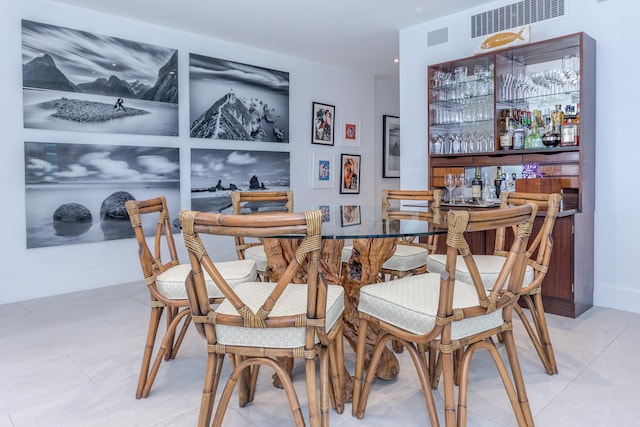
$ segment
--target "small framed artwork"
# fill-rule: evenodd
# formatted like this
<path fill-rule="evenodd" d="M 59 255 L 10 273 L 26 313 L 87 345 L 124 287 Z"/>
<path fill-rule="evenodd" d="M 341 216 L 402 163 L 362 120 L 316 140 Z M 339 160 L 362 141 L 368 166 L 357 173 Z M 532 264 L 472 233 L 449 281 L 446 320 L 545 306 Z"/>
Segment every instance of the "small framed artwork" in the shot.
<path fill-rule="evenodd" d="M 341 145 L 345 146 L 360 147 L 360 138 L 361 128 L 359 120 L 343 119 L 341 125 L 342 136 L 341 141 Z"/>
<path fill-rule="evenodd" d="M 319 209 L 322 213 L 322 223 L 327 223 L 331 222 L 331 206 L 329 205 L 321 205 L 320 204 Z"/>
<path fill-rule="evenodd" d="M 360 190 L 361 174 L 360 176 L 361 157 L 360 155 L 346 154 L 341 154 L 341 170 L 340 193 L 347 194 L 359 194 Z"/>
<path fill-rule="evenodd" d="M 333 155 L 324 155 L 316 153 L 312 153 L 313 170 L 312 174 L 312 188 L 334 188 L 335 182 L 334 175 L 335 177 L 335 163 Z"/>
<path fill-rule="evenodd" d="M 312 118 L 313 122 L 312 129 L 312 144 L 330 145 L 334 145 L 334 133 L 335 111 L 335 106 L 332 105 L 313 102 L 312 111 Z"/>
<path fill-rule="evenodd" d="M 342 205 L 341 208 L 341 226 L 343 227 L 348 226 L 357 225 L 361 224 L 360 209 L 360 205 Z"/>
<path fill-rule="evenodd" d="M 399 117 L 384 115 L 383 118 L 383 178 L 400 178 L 400 121 Z"/>

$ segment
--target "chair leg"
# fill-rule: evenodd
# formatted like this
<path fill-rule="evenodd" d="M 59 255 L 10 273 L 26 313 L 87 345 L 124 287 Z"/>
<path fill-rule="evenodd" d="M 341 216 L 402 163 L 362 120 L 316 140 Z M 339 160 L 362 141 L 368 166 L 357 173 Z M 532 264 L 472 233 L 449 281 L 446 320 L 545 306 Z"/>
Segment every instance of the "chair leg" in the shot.
<path fill-rule="evenodd" d="M 424 352 L 424 345 L 417 344 L 417 348 L 408 343 L 405 346 L 413 361 L 421 385 L 430 419 L 430 425 L 434 426 L 438 426 L 439 424 L 435 402 L 432 391 L 430 387 L 429 372 L 426 358 Z"/>
<path fill-rule="evenodd" d="M 454 356 L 451 350 L 443 351 L 440 347 L 438 359 L 439 359 L 438 363 L 441 364 L 441 370 L 443 379 L 444 397 L 444 405 L 445 425 L 448 427 L 452 427 L 457 424 L 456 413 L 454 383 Z"/>
<path fill-rule="evenodd" d="M 462 358 L 460 368 L 460 382 L 458 404 L 458 426 L 462 427 L 466 426 L 467 412 L 468 379 L 471 360 L 476 350 L 483 348 L 487 350 L 491 356 L 497 368 L 510 401 L 519 426 L 533 426 L 533 422 L 529 411 L 529 420 L 525 414 L 524 408 L 520 401 L 521 394 L 516 391 L 510 377 L 505 364 L 494 344 L 486 339 L 475 343 L 467 347 Z M 526 392 L 524 397 L 526 398 Z"/>
<path fill-rule="evenodd" d="M 341 328 L 340 329 L 337 334 L 335 342 L 331 343 L 329 350 L 329 357 L 330 379 L 331 384 L 330 391 L 330 395 L 334 409 L 341 415 L 344 411 L 344 407 L 343 386 L 344 382 L 343 378 L 344 360 L 343 346 L 341 346 L 343 338 Z"/>
<path fill-rule="evenodd" d="M 143 355 L 142 365 L 140 370 L 138 383 L 136 393 L 136 399 L 139 399 L 143 397 L 143 390 L 147 381 L 148 374 L 158 329 L 161 317 L 162 317 L 164 307 L 152 307 L 150 317 L 149 327 Z"/>
<path fill-rule="evenodd" d="M 329 427 L 329 362 L 330 355 L 329 348 L 324 346 L 319 346 L 318 354 L 319 358 L 320 401 L 320 427 Z"/>
<path fill-rule="evenodd" d="M 442 360 L 438 352 L 437 346 L 429 346 L 429 369 L 431 388 L 435 390 L 438 386 L 442 372 Z"/>
<path fill-rule="evenodd" d="M 362 384 L 365 359 L 365 354 L 366 338 L 368 326 L 368 321 L 365 319 L 359 319 L 358 338 L 356 349 L 356 356 L 355 371 L 353 383 L 352 410 L 352 416 L 358 416 L 359 403 L 361 398 Z M 370 364 L 370 370 L 372 369 Z"/>
<path fill-rule="evenodd" d="M 508 330 L 504 332 L 504 340 L 513 379 L 518 397 L 518 401 L 522 410 L 527 426 L 532 426 L 534 425 L 531 411 L 527 396 L 524 380 L 521 369 L 512 330 Z"/>
<path fill-rule="evenodd" d="M 522 297 L 528 306 L 532 321 L 535 327 L 534 330 L 522 308 L 518 305 L 513 307 L 520 318 L 542 363 L 543 363 L 545 370 L 549 375 L 558 374 L 557 364 L 550 337 L 546 321 L 541 292 L 532 296 L 528 295 L 523 295 Z"/>
<path fill-rule="evenodd" d="M 386 348 L 386 343 L 393 337 L 386 333 L 385 335 L 379 336 L 372 353 L 368 370 L 358 399 L 356 417 L 362 420 L 365 411 L 369 393 L 375 378 L 378 367 L 382 359 L 383 352 Z M 355 395 L 356 389 L 356 385 L 354 380 L 354 407 L 356 400 Z M 364 345 L 363 343 L 362 357 L 362 363 L 364 363 Z M 360 334 L 358 340 L 358 352 L 360 352 Z M 357 360 L 357 368 L 360 367 Z M 362 327 L 362 318 L 361 320 L 360 327 Z M 358 355 L 356 355 L 356 359 L 358 359 Z M 363 375 L 361 371 L 359 375 Z"/>
<path fill-rule="evenodd" d="M 159 348 L 154 363 L 148 376 L 141 396 L 144 398 L 148 397 L 149 393 L 162 361 L 173 341 L 173 339 L 177 325 L 185 318 L 185 322 L 189 322 L 191 318 L 189 309 L 184 309 L 175 316 L 170 324 Z"/>
<path fill-rule="evenodd" d="M 202 396 L 198 422 L 198 427 L 206 427 L 210 426 L 213 406 L 215 401 L 215 397 L 220 377 L 225 355 L 223 354 L 219 355 L 210 351 L 208 357 Z"/>
<path fill-rule="evenodd" d="M 316 371 L 315 358 L 313 359 L 305 359 L 306 383 L 308 404 L 309 408 L 309 422 L 311 427 L 321 427 L 321 418 L 318 403 L 318 399 L 316 387 Z"/>

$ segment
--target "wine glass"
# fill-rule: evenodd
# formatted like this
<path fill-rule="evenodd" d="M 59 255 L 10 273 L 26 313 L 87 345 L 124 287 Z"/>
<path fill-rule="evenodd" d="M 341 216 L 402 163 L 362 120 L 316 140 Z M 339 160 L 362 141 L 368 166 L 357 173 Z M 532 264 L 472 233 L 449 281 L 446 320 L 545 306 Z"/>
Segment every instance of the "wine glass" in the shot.
<path fill-rule="evenodd" d="M 460 198 L 462 205 L 465 201 L 465 190 L 467 185 L 466 178 L 464 173 L 462 173 L 458 175 L 457 180 L 457 186 L 459 187 L 460 191 Z"/>
<path fill-rule="evenodd" d="M 455 189 L 456 185 L 456 179 L 455 175 L 451 173 L 447 173 L 444 178 L 445 187 L 447 188 L 449 195 L 449 203 L 453 203 L 452 191 Z"/>

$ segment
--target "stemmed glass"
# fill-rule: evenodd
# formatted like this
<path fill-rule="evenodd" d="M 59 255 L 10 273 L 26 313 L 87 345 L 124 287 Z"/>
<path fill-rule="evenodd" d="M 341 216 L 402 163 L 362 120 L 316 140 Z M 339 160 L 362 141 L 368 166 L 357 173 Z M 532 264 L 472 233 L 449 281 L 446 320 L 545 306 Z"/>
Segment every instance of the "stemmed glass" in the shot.
<path fill-rule="evenodd" d="M 465 201 L 465 191 L 467 184 L 466 180 L 465 175 L 466 174 L 462 173 L 458 175 L 457 180 L 457 186 L 459 187 L 460 191 L 460 197 L 461 203 L 462 205 Z"/>
<path fill-rule="evenodd" d="M 447 188 L 449 195 L 449 202 L 453 204 L 453 199 L 452 192 L 454 188 L 455 190 L 456 184 L 456 178 L 454 174 L 448 173 L 447 173 L 444 178 L 445 187 Z"/>

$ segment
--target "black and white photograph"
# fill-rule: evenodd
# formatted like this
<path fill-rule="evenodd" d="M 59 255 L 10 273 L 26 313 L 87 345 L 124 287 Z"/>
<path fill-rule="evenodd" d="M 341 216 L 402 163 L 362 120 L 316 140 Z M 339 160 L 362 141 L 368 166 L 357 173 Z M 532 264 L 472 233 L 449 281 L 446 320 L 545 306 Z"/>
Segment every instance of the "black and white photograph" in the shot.
<path fill-rule="evenodd" d="M 284 143 L 289 143 L 289 73 L 190 53 L 190 76 L 189 80 L 190 98 L 190 136 L 194 138 L 204 138 L 224 140 Z"/>
<path fill-rule="evenodd" d="M 285 191 L 290 189 L 290 152 L 254 151 L 206 149 L 191 149 L 191 210 L 231 213 L 231 191 Z"/>
<path fill-rule="evenodd" d="M 124 205 L 127 200 L 143 200 L 165 195 L 170 213 L 177 216 L 180 209 L 179 148 L 35 142 L 25 142 L 25 177 L 27 248 L 34 248 L 105 241 L 134 237 L 133 230 Z"/>
<path fill-rule="evenodd" d="M 23 103 L 25 128 L 88 132 L 135 134 L 173 136 L 178 136 L 178 50 L 31 21 L 22 20 Z"/>
<path fill-rule="evenodd" d="M 395 116 L 385 115 L 383 117 L 383 178 L 400 178 L 400 118 Z"/>

